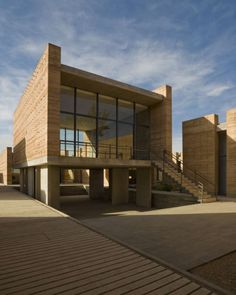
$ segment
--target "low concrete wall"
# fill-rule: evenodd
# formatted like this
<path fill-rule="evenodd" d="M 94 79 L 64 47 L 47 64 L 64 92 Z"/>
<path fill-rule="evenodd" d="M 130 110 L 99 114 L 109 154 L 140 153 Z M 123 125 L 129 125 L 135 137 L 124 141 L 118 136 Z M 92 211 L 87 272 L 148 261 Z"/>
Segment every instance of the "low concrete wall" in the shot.
<path fill-rule="evenodd" d="M 185 193 L 173 192 L 159 191 L 153 190 L 152 193 L 152 207 L 155 208 L 159 209 L 175 207 L 193 204 L 197 204 L 197 199 L 190 194 Z M 131 203 L 135 203 L 136 193 L 136 189 L 130 187 L 129 192 L 129 202 Z"/>
<path fill-rule="evenodd" d="M 193 204 L 195 204 L 197 203 L 197 199 L 190 194 L 184 193 L 175 192 L 157 191 L 153 191 L 152 194 L 152 205 L 154 208 L 158 208 L 158 209 L 175 207 Z"/>
<path fill-rule="evenodd" d="M 84 195 L 88 194 L 84 185 L 77 185 L 73 184 L 69 185 L 62 185 L 64 184 L 60 185 L 60 194 L 61 196 L 78 195 Z"/>

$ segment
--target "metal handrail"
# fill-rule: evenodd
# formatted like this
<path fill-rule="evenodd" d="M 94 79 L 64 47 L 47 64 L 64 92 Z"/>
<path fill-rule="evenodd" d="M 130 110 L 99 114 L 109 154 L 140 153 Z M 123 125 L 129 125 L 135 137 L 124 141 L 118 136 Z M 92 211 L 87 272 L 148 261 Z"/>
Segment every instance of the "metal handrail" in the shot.
<path fill-rule="evenodd" d="M 205 190 L 207 192 L 212 191 L 209 193 L 215 195 L 215 187 L 213 183 L 212 183 L 207 179 L 201 175 L 197 171 L 190 168 L 184 164 L 182 160 L 177 157 L 176 156 L 176 155 L 168 151 L 164 150 L 163 149 L 163 154 L 162 158 L 163 164 L 163 172 L 164 170 L 165 163 L 166 163 L 172 167 L 173 167 L 176 174 L 180 175 L 180 183 L 182 187 L 182 180 L 183 176 L 187 178 L 197 185 L 197 186 L 202 193 L 201 192 L 201 196 Z"/>

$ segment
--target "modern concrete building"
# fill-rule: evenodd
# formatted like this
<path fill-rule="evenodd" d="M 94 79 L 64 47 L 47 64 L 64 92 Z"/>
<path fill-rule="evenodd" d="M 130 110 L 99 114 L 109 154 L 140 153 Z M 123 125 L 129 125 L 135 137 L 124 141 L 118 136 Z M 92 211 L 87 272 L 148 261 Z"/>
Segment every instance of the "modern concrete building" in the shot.
<path fill-rule="evenodd" d="M 49 44 L 39 61 L 33 74 L 21 98 L 14 114 L 14 168 L 20 169 L 20 184 L 21 190 L 49 205 L 58 208 L 60 204 L 60 183 L 65 176 L 65 171 L 75 171 L 79 169 L 84 169 L 85 177 L 88 170 L 89 194 L 91 199 L 101 198 L 104 191 L 104 175 L 108 184 L 111 198 L 113 204 L 128 203 L 128 191 L 129 169 L 136 169 L 136 203 L 141 206 L 149 207 L 151 203 L 151 194 L 152 160 L 161 155 L 163 150 L 172 151 L 172 111 L 171 107 L 172 95 L 170 86 L 163 86 L 153 91 L 144 90 L 136 87 L 65 65 L 61 64 L 61 47 Z"/>
<path fill-rule="evenodd" d="M 187 121 L 183 122 L 183 155 L 184 167 L 190 167 L 199 173 L 208 180 L 209 184 L 208 191 L 215 191 L 216 194 L 229 197 L 236 197 L 236 109 L 230 109 L 227 113 L 226 118 L 226 122 L 222 123 L 219 123 L 218 115 L 213 114 Z"/>

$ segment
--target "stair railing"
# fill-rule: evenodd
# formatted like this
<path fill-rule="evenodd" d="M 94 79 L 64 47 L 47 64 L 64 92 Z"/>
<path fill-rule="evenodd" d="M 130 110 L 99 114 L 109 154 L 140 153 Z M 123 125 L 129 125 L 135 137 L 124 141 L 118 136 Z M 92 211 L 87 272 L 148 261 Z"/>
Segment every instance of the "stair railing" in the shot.
<path fill-rule="evenodd" d="M 162 166 L 163 174 L 165 171 L 165 165 L 172 167 L 176 175 L 178 175 L 179 179 L 180 186 L 182 187 L 183 180 L 183 176 L 187 178 L 195 184 L 199 191 L 199 195 L 200 199 L 203 199 L 203 195 L 204 191 L 214 196 L 216 195 L 215 188 L 214 184 L 212 183 L 198 172 L 197 171 L 190 168 L 186 165 L 185 165 L 181 159 L 174 154 L 168 151 L 164 150 L 163 149 L 162 159 L 161 157 L 162 162 Z"/>

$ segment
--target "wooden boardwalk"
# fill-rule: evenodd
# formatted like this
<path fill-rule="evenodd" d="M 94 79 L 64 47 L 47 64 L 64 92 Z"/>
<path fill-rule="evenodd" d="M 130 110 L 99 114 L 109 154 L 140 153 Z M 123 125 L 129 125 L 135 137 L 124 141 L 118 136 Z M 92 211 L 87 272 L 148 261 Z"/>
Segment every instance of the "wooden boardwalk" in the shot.
<path fill-rule="evenodd" d="M 188 294 L 198 295 L 217 294 L 165 266 L 159 264 L 89 229 L 67 217 L 12 189 L 0 186 L 0 294 L 20 294 L 24 295 L 35 294 L 41 294 L 45 295 L 54 294 L 117 294 L 177 294 L 181 295 Z"/>

